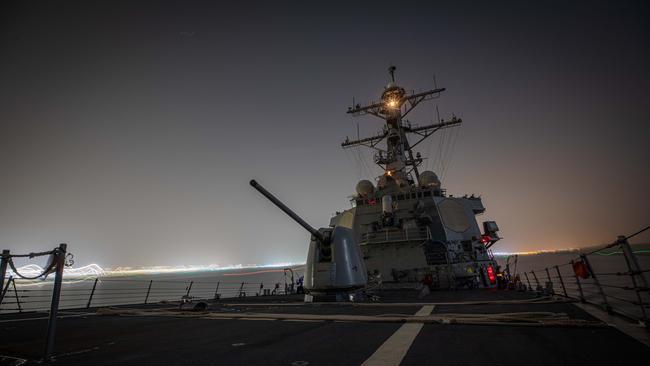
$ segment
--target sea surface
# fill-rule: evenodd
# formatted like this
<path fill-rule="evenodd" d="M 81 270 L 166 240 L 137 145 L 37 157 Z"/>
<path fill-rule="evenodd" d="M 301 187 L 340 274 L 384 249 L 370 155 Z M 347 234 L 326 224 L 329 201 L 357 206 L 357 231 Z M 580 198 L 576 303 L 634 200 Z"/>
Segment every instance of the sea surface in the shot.
<path fill-rule="evenodd" d="M 60 300 L 60 309 L 70 309 L 129 304 L 140 304 L 164 301 L 179 301 L 184 297 L 196 301 L 200 299 L 228 298 L 244 296 L 259 296 L 264 294 L 265 290 L 274 294 L 285 294 L 285 286 L 289 287 L 293 280 L 297 281 L 304 273 L 304 265 L 293 265 L 288 267 L 266 267 L 173 271 L 130 271 L 123 274 L 116 272 L 106 275 L 65 275 Z M 11 283 L 0 307 L 0 313 L 23 311 L 45 310 L 50 308 L 54 274 L 50 275 L 47 280 L 15 280 L 15 288 Z"/>

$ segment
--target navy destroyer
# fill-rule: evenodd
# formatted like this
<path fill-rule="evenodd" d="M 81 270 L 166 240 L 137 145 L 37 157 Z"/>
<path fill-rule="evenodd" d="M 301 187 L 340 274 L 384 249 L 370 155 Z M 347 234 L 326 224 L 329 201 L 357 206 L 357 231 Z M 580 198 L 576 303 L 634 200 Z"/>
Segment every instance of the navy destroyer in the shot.
<path fill-rule="evenodd" d="M 335 214 L 328 226 L 316 230 L 253 179 L 250 184 L 312 234 L 304 272 L 304 285 L 292 281 L 281 294 L 278 282 L 273 292 L 262 283 L 227 283 L 227 277 L 199 278 L 174 291 L 174 284 L 185 285 L 187 280 L 157 279 L 93 279 L 91 288 L 63 278 L 67 247 L 64 243 L 50 252 L 16 255 L 3 250 L 0 265 L 1 279 L 12 257 L 52 255 L 49 269 L 56 272 L 53 286 L 40 289 L 23 287 L 10 276 L 0 296 L 0 305 L 18 305 L 17 312 L 0 314 L 0 365 L 16 366 L 55 361 L 57 365 L 227 364 L 250 365 L 355 365 L 374 366 L 397 365 L 465 365 L 634 364 L 650 356 L 646 314 L 648 289 L 644 269 L 637 262 L 627 240 L 637 234 L 619 238 L 604 249 L 622 248 L 629 270 L 614 274 L 595 271 L 587 258 L 603 248 L 588 252 L 566 264 L 545 268 L 546 279 L 531 271 L 525 286 L 513 275 L 515 286 L 498 286 L 509 282 L 489 250 L 500 239 L 496 223 L 488 220 L 479 225 L 475 217 L 486 211 L 479 196 L 453 197 L 447 194 L 434 171 L 421 171 L 423 157 L 413 149 L 440 129 L 456 127 L 463 122 L 457 118 L 417 127 L 404 118 L 420 103 L 438 96 L 444 89 L 437 88 L 420 93 L 409 92 L 395 83 L 394 67 L 389 68 L 391 80 L 376 104 L 351 106 L 349 114 L 378 116 L 386 124 L 378 135 L 343 142 L 342 147 L 366 146 L 376 151 L 375 161 L 384 171 L 375 181 L 359 181 L 350 209 Z M 627 291 L 633 289 L 638 297 L 631 302 L 643 313 L 627 316 L 612 302 L 620 296 L 597 279 L 607 274 L 631 278 L 635 287 L 621 287 Z M 33 303 L 35 310 L 21 311 L 20 304 Z M 51 300 L 49 313 L 36 305 Z M 69 304 L 59 313 L 59 298 Z"/>
<path fill-rule="evenodd" d="M 500 239 L 495 221 L 485 221 L 480 228 L 475 217 L 486 211 L 481 198 L 476 196 L 453 197 L 447 194 L 435 172 L 420 169 L 425 158 L 414 149 L 440 129 L 458 127 L 463 121 L 455 116 L 446 121 L 441 119 L 435 123 L 419 126 L 404 118 L 421 103 L 439 96 L 446 89 L 438 88 L 418 93 L 408 92 L 395 81 L 395 66 L 390 66 L 390 81 L 384 89 L 379 101 L 366 106 L 356 105 L 349 107 L 347 113 L 357 116 L 369 115 L 382 119 L 384 128 L 374 136 L 352 140 L 348 138 L 340 145 L 344 148 L 364 146 L 374 151 L 374 161 L 384 172 L 375 181 L 361 180 L 351 201 L 353 207 L 336 214 L 331 220 L 328 228 L 315 230 L 254 181 L 250 183 L 309 231 L 312 237 L 307 263 L 306 288 L 308 292 L 323 293 L 351 290 L 363 287 L 388 289 L 421 288 L 424 284 L 428 288 L 489 288 L 496 285 L 497 265 L 489 248 Z"/>

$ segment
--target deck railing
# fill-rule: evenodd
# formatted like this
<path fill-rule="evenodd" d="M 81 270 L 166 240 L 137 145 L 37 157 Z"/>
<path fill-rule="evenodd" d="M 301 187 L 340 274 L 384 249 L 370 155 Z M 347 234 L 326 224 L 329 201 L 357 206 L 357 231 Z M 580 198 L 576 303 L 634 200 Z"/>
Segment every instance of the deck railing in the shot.
<path fill-rule="evenodd" d="M 423 241 L 431 238 L 430 232 L 428 227 L 419 227 L 415 228 L 407 228 L 399 230 L 392 229 L 388 229 L 366 232 L 361 234 L 361 244 L 373 244 L 408 241 Z"/>
<path fill-rule="evenodd" d="M 519 274 L 522 283 L 530 290 L 544 292 L 595 305 L 610 313 L 615 313 L 650 326 L 650 290 L 648 276 L 650 269 L 644 261 L 640 261 L 627 240 L 649 229 L 650 226 L 636 233 L 628 236 L 619 236 L 617 240 L 611 244 L 583 253 L 577 254 L 568 262 L 534 270 L 523 272 Z M 620 261 L 613 262 L 611 256 L 617 256 Z"/>
<path fill-rule="evenodd" d="M 289 284 L 285 285 L 281 278 L 276 282 L 238 282 L 199 280 L 121 279 L 101 277 L 67 280 L 63 282 L 59 309 L 74 309 L 121 305 L 197 300 L 206 300 L 224 298 L 235 298 L 252 296 L 285 295 L 293 292 L 293 287 Z M 8 277 L 0 304 L 0 313 L 35 311 L 45 310 L 49 309 L 52 295 L 53 285 L 51 281 L 23 281 Z"/>

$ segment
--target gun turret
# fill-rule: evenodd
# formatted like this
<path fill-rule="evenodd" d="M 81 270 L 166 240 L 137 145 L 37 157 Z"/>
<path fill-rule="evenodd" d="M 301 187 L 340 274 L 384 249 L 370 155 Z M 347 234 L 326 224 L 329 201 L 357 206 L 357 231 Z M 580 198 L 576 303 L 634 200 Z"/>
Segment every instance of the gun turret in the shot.
<path fill-rule="evenodd" d="M 253 179 L 249 184 L 258 191 L 305 229 L 312 235 L 309 247 L 305 273 L 305 289 L 312 295 L 324 296 L 323 301 L 334 297 L 337 301 L 350 299 L 349 293 L 367 285 L 367 275 L 364 261 L 359 247 L 356 242 L 354 233 L 349 227 L 339 226 L 315 229 Z"/>

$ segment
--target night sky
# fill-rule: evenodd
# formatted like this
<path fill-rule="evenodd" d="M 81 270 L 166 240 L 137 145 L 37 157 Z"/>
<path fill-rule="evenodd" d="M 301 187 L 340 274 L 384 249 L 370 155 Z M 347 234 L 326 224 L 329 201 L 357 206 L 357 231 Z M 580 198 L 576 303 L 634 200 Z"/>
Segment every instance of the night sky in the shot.
<path fill-rule="evenodd" d="M 333 212 L 347 208 L 357 180 L 379 175 L 368 150 L 341 150 L 340 143 L 348 136 L 373 134 L 381 129 L 381 121 L 372 117 L 353 118 L 345 113 L 353 99 L 364 103 L 378 98 L 388 80 L 387 67 L 396 64 L 398 82 L 407 89 L 426 90 L 436 85 L 448 88 L 440 99 L 422 104 L 409 118 L 413 123 L 428 124 L 436 118 L 436 104 L 443 119 L 455 114 L 465 121 L 460 128 L 446 130 L 419 150 L 442 177 L 443 187 L 452 195 L 481 194 L 488 211 L 478 220 L 497 220 L 504 238 L 494 251 L 522 251 L 586 246 L 608 242 L 650 224 L 650 9 L 643 1 L 583 2 L 568 6 L 562 2 L 490 2 L 468 3 L 400 2 L 359 4 L 303 1 L 238 2 L 227 6 L 213 2 L 109 1 L 4 2 L 0 11 L 0 247 L 22 252 L 45 250 L 66 241 L 78 264 L 98 263 L 103 266 L 303 262 L 309 235 L 247 185 L 253 177 L 315 226 L 327 226 Z"/>

